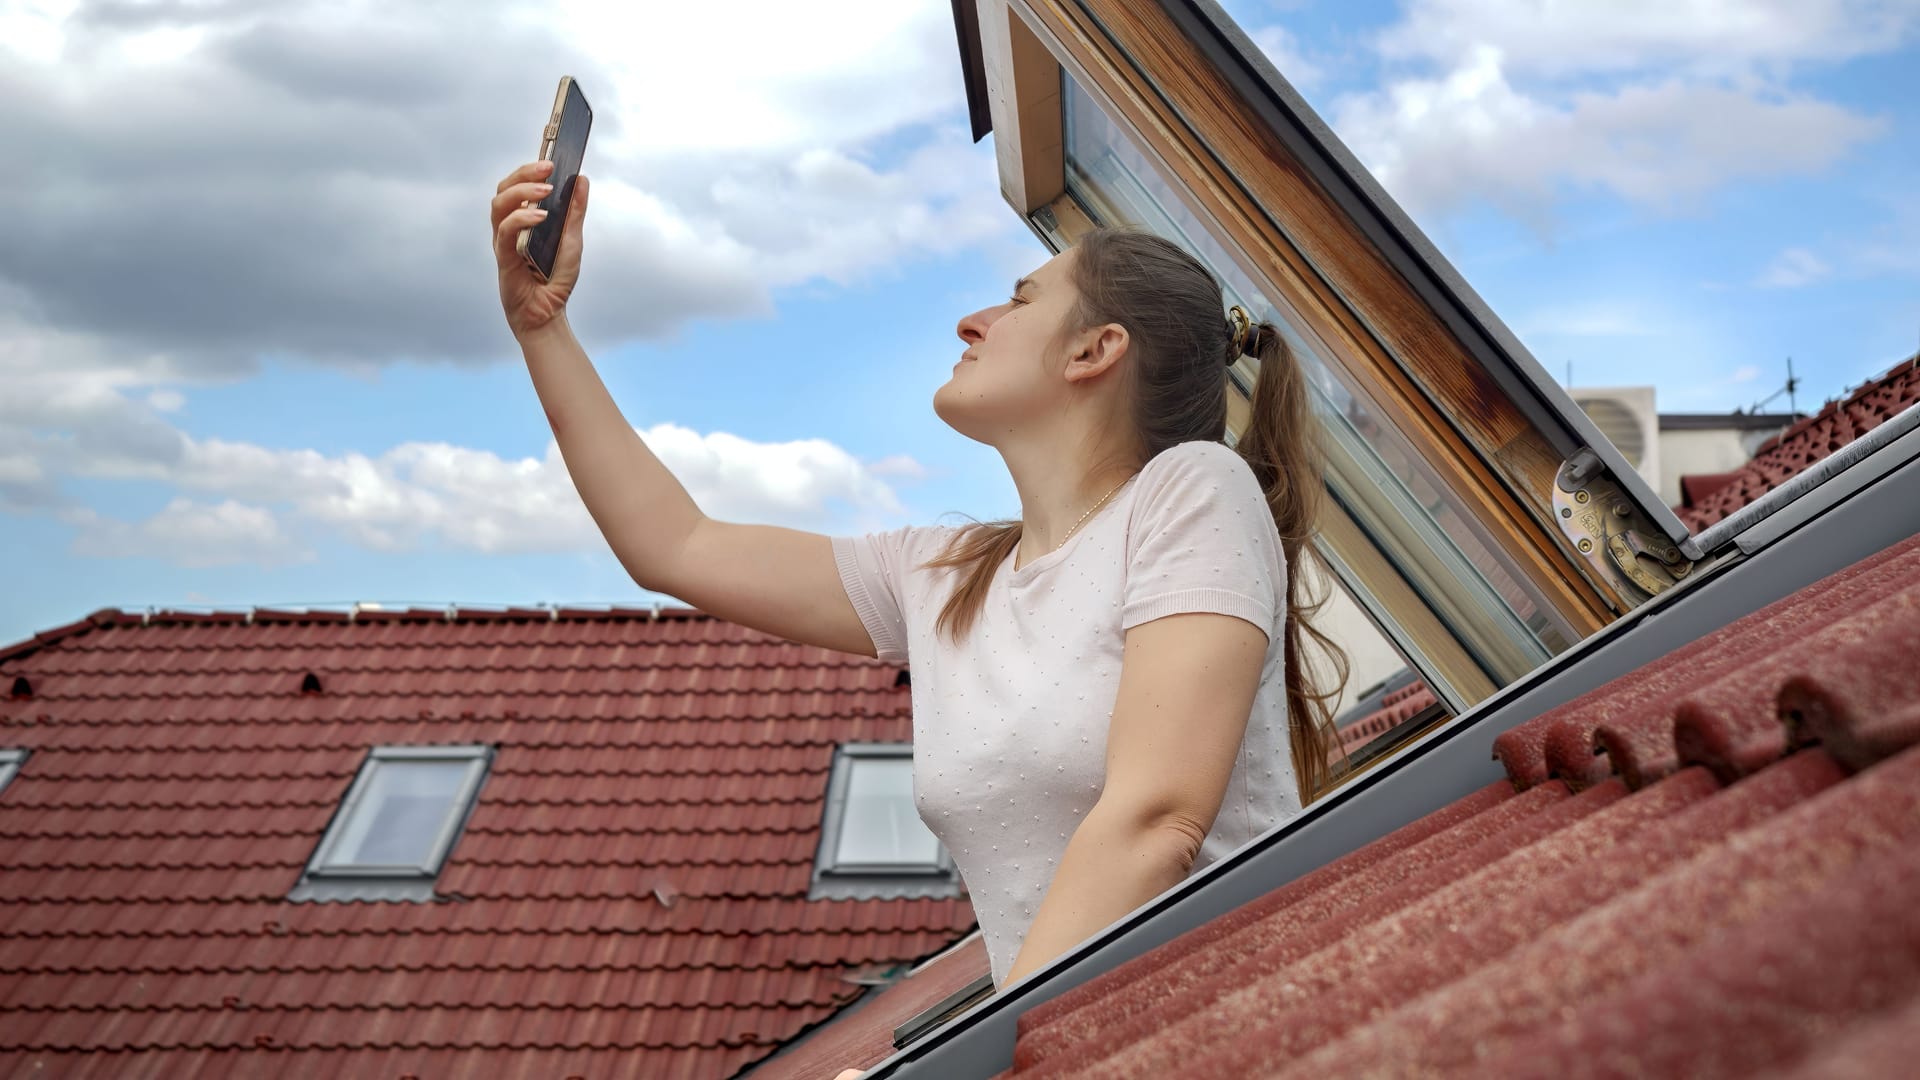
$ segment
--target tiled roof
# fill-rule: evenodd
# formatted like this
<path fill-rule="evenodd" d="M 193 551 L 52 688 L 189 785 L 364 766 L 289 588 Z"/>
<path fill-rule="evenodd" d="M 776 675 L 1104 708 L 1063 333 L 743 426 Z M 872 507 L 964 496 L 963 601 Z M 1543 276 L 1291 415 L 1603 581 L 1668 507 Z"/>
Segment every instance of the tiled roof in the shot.
<path fill-rule="evenodd" d="M 1904 1071 L 1920 1037 L 1920 689 L 1911 672 L 1920 650 L 1920 538 L 1912 539 L 1503 735 L 1496 744 L 1508 777 L 1034 1009 L 1021 1018 L 1014 1077 L 1587 1075 L 1748 1076 L 1770 1069 L 1810 1076 Z"/>
<path fill-rule="evenodd" d="M 991 972 L 983 937 L 975 934 L 956 947 L 918 967 L 907 976 L 841 1014 L 755 1069 L 751 1080 L 831 1080 L 847 1067 L 865 1069 L 893 1055 L 895 1031 Z"/>
<path fill-rule="evenodd" d="M 1394 731 L 1440 702 L 1424 679 L 1416 679 L 1385 694 L 1375 708 L 1340 718 L 1335 725 L 1340 739 L 1339 747 L 1329 749 L 1329 762 L 1351 756 L 1375 740 Z"/>
<path fill-rule="evenodd" d="M 1920 354 L 1856 389 L 1844 399 L 1829 402 L 1819 413 L 1801 420 L 1761 446 L 1747 465 L 1731 473 L 1680 478 L 1684 501 L 1674 512 L 1694 533 L 1720 521 L 1920 400 Z"/>
<path fill-rule="evenodd" d="M 0 802 L 0 1073 L 60 1076 L 728 1076 L 865 993 L 850 977 L 932 955 L 974 926 L 965 899 L 806 900 L 832 755 L 840 742 L 908 740 L 909 696 L 889 664 L 789 643 L 691 612 L 520 611 L 219 614 L 144 618 L 108 611 L 0 652 L 0 693 L 23 678 L 22 695 L 0 699 L 0 745 L 34 751 Z M 494 744 L 493 767 L 431 903 L 289 902 L 287 898 L 369 748 L 378 744 Z"/>

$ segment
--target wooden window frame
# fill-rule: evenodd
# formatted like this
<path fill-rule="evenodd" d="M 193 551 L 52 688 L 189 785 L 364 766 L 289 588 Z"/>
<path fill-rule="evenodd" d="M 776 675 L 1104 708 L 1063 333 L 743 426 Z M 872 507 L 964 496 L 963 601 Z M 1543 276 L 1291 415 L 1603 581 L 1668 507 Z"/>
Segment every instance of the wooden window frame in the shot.
<path fill-rule="evenodd" d="M 1172 11 L 1183 4 L 1090 0 L 975 0 L 980 69 L 1005 199 L 1051 247 L 1070 242 L 1093 223 L 1067 191 L 1061 71 L 1071 77 L 1125 130 L 1140 151 L 1188 196 L 1188 205 L 1235 257 L 1241 270 L 1291 306 L 1303 332 L 1326 344 L 1325 355 L 1439 475 L 1458 504 L 1576 641 L 1589 635 L 1645 599 L 1620 587 L 1595 555 L 1578 551 L 1554 515 L 1554 486 L 1572 446 L 1587 442 L 1583 416 L 1557 424 L 1540 419 L 1557 404 L 1516 400 L 1510 377 L 1475 352 L 1458 317 L 1409 280 L 1262 114 L 1221 77 Z M 1414 632 L 1434 614 L 1406 596 L 1374 596 L 1404 647 L 1412 635 L 1444 701 L 1457 710 L 1484 698 L 1496 687 L 1446 635 Z M 1350 528 L 1323 528 L 1321 548 L 1359 575 L 1369 559 Z M 1241 430 L 1249 410 L 1238 384 L 1229 399 L 1230 429 Z M 1671 535 L 1678 522 L 1662 519 L 1645 527 Z"/>

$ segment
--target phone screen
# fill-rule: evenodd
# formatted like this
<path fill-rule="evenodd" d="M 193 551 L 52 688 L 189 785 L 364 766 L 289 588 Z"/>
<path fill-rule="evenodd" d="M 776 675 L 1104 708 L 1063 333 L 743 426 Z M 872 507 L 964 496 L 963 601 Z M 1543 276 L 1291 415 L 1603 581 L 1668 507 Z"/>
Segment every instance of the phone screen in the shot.
<path fill-rule="evenodd" d="M 592 121 L 592 112 L 576 80 L 564 79 L 564 93 L 557 128 L 548 157 L 556 163 L 548 179 L 555 187 L 538 205 L 549 212 L 546 218 L 527 231 L 525 252 L 544 278 L 551 275 L 564 222 L 584 156 L 584 151 Z"/>

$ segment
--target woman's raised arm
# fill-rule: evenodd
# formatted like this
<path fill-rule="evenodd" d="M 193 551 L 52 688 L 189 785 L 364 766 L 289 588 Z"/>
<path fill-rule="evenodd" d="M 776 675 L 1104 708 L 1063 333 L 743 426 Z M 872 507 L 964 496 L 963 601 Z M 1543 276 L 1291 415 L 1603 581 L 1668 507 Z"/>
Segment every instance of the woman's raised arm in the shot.
<path fill-rule="evenodd" d="M 535 162 L 515 170 L 499 184 L 490 208 L 503 306 L 576 489 L 621 564 L 642 588 L 666 593 L 719 617 L 793 640 L 873 656 L 873 643 L 841 584 L 830 540 L 826 536 L 780 528 L 726 523 L 709 519 L 623 416 L 567 324 L 564 307 L 578 279 L 589 185 L 586 176 L 578 178 L 550 280 L 541 282 L 514 250 L 519 233 L 539 220 L 539 211 L 526 204 L 543 196 L 548 163 Z"/>

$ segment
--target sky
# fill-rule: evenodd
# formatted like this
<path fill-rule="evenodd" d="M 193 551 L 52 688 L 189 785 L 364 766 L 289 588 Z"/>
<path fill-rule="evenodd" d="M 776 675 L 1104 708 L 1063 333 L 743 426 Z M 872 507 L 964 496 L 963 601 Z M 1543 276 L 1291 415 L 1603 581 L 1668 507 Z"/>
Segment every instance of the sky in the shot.
<path fill-rule="evenodd" d="M 971 143 L 949 4 L 916 0 L 670 4 L 258 0 L 0 0 L 0 142 L 15 163 L 11 218 L 0 258 L 0 644 L 103 609 L 346 605 L 646 604 L 579 506 L 496 300 L 485 207 L 500 176 L 532 156 L 559 74 L 579 78 L 597 112 L 586 164 L 595 195 L 572 322 L 627 416 L 712 516 L 844 533 L 1019 509 L 998 455 L 945 429 L 930 407 L 960 348 L 954 325 L 1047 256 L 998 195 L 991 141 Z M 1554 376 L 1578 386 L 1654 385 L 1662 412 L 1727 411 L 1768 398 L 1795 365 L 1802 410 L 1839 395 L 1920 348 L 1920 0 L 1235 0 L 1224 7 Z"/>

